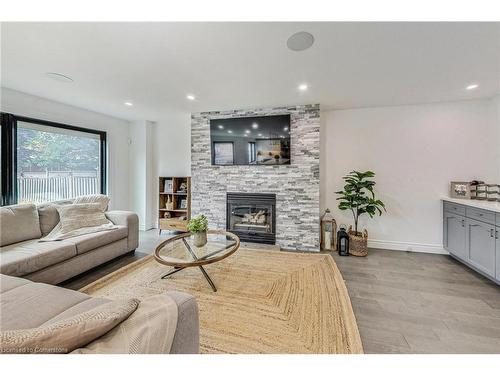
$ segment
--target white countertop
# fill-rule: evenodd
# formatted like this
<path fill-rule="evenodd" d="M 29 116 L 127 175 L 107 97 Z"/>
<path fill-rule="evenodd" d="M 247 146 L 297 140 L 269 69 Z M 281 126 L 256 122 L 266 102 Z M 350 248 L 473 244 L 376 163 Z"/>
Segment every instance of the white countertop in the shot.
<path fill-rule="evenodd" d="M 460 204 L 467 206 L 483 209 L 495 212 L 500 213 L 500 202 L 495 202 L 482 200 L 460 199 L 445 197 L 440 198 L 444 201 Z"/>

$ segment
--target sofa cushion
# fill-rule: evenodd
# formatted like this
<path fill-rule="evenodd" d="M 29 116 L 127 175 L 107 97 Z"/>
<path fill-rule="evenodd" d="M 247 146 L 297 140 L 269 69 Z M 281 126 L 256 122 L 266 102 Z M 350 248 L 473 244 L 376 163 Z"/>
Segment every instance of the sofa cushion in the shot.
<path fill-rule="evenodd" d="M 43 283 L 35 283 L 25 279 L 0 274 L 0 284 L 2 287 L 2 292 L 0 300 L 0 326 L 2 330 L 14 330 L 35 328 L 47 323 L 59 321 L 89 310 L 101 304 L 109 302 L 109 300 L 101 298 L 93 298 L 86 294 L 71 290 Z"/>
<path fill-rule="evenodd" d="M 64 205 L 71 204 L 73 200 L 63 200 L 59 201 L 51 202 L 41 204 L 37 206 L 39 216 L 40 226 L 42 236 L 45 236 L 50 233 L 59 222 L 59 215 L 56 208 L 59 205 Z"/>
<path fill-rule="evenodd" d="M 37 240 L 31 240 L 0 247 L 0 273 L 15 276 L 23 276 L 71 258 L 77 255 L 75 244 L 61 241 L 51 242 L 40 242 Z"/>
<path fill-rule="evenodd" d="M 87 344 L 99 337 L 105 334 L 130 316 L 137 308 L 139 301 L 135 299 L 110 301 L 90 310 L 64 320 L 48 324 L 44 324 L 39 327 L 28 329 L 1 331 L 0 335 L 0 350 L 4 353 L 67 353 Z"/>
<path fill-rule="evenodd" d="M 34 204 L 21 204 L 19 205 L 15 205 L 3 207 L 0 208 L 0 246 L 7 246 L 19 242 L 41 237 L 40 226 L 38 212 Z"/>
<path fill-rule="evenodd" d="M 93 250 L 97 248 L 111 243 L 127 237 L 128 233 L 128 228 L 124 226 L 118 226 L 118 229 L 103 232 L 99 232 L 86 234 L 75 237 L 69 238 L 62 241 L 62 242 L 67 243 L 73 243 L 76 247 L 77 254 L 82 254 L 89 251 Z"/>

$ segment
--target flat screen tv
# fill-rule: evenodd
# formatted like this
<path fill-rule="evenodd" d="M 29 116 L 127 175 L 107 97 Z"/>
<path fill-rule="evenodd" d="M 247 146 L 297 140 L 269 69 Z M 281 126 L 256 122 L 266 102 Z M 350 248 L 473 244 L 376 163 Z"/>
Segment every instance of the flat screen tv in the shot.
<path fill-rule="evenodd" d="M 282 115 L 220 119 L 210 119 L 211 155 L 212 165 L 283 165 L 290 164 L 290 115 Z"/>

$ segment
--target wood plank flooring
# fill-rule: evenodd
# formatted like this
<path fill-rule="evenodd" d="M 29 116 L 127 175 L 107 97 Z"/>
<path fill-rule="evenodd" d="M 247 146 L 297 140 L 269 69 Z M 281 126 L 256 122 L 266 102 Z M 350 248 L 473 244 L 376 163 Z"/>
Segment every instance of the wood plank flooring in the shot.
<path fill-rule="evenodd" d="M 364 258 L 333 256 L 345 279 L 359 328 L 365 353 L 500 353 L 500 287 L 491 282 L 448 256 L 429 254 L 370 249 L 368 257 Z M 76 290 L 123 266 L 152 253 L 157 244 L 167 238 L 166 232 L 160 238 L 155 230 L 140 233 L 140 244 L 134 255 L 126 255 L 66 282 L 62 286 Z"/>

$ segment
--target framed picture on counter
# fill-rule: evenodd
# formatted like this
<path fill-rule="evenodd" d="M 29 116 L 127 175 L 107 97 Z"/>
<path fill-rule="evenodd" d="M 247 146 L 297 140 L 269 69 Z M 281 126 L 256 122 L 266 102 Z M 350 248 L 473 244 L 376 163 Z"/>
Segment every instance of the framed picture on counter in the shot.
<path fill-rule="evenodd" d="M 471 183 L 469 182 L 456 182 L 456 181 L 450 183 L 450 197 L 452 198 L 465 199 L 470 199 L 471 197 Z"/>

